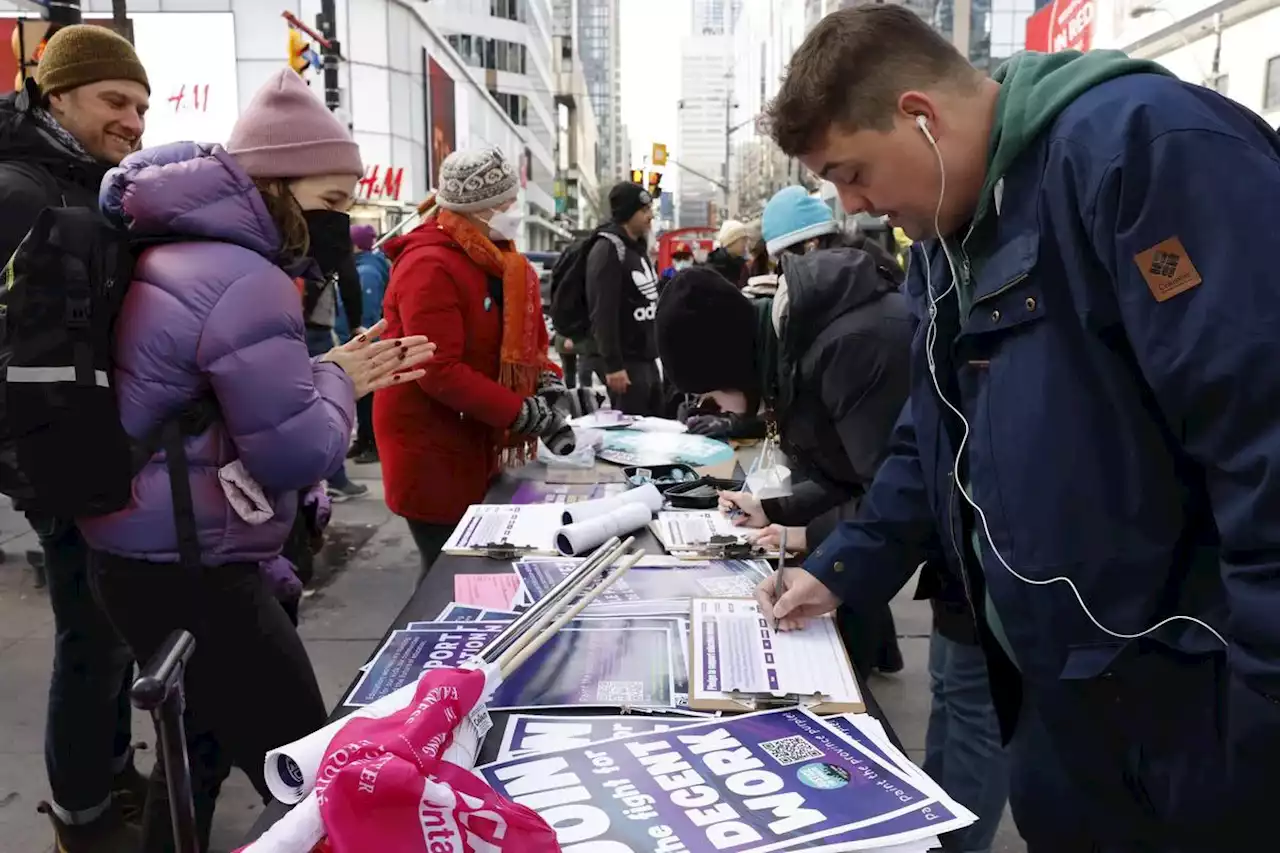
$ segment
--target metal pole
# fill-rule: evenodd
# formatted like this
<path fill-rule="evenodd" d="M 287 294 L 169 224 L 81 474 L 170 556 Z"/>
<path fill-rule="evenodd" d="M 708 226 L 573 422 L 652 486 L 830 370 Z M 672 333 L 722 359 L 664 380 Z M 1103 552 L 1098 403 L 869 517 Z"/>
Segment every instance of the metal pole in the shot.
<path fill-rule="evenodd" d="M 1213 21 L 1213 31 L 1215 36 L 1214 53 L 1213 51 L 1211 70 L 1213 89 L 1219 90 L 1220 66 L 1220 59 L 1222 43 L 1222 24 L 1223 14 L 1220 12 L 1214 14 Z"/>
<path fill-rule="evenodd" d="M 725 145 L 723 173 L 724 219 L 729 218 L 730 196 L 730 168 L 732 121 L 731 123 L 733 98 L 732 81 L 727 87 L 725 106 Z"/>
<path fill-rule="evenodd" d="M 178 853 L 198 853 L 199 847 L 191 777 L 185 736 L 183 716 L 185 702 L 183 678 L 195 647 L 194 636 L 183 630 L 175 630 L 145 666 L 130 690 L 130 697 L 134 706 L 151 714 L 156 727 L 160 745 L 160 759 L 164 768 L 172 826 Z"/>
<path fill-rule="evenodd" d="M 325 93 L 325 104 L 332 112 L 341 108 L 341 95 L 339 83 L 338 64 L 341 58 L 340 45 L 336 38 L 336 7 L 335 0 L 321 0 L 321 12 L 317 17 L 317 28 L 329 44 L 322 47 Z"/>
<path fill-rule="evenodd" d="M 128 39 L 132 44 L 134 40 L 132 25 L 128 18 L 127 4 L 127 0 L 112 0 L 113 28 L 116 32 Z"/>

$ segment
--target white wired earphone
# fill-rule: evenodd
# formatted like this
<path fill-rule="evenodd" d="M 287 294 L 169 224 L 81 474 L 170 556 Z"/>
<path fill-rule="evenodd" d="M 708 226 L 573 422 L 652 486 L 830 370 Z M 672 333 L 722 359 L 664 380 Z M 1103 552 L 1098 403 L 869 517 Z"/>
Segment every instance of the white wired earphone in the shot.
<path fill-rule="evenodd" d="M 964 431 L 958 447 L 951 475 L 957 489 L 971 507 L 981 523 L 983 532 L 992 552 L 1007 571 L 1018 580 L 1033 586 L 1046 586 L 1061 582 L 1069 587 L 1083 612 L 1100 631 L 1117 639 L 1126 640 L 1139 639 L 1174 621 L 1186 621 L 1204 628 L 1226 647 L 1228 642 L 1215 628 L 1198 618 L 1187 615 L 1173 615 L 1140 632 L 1128 634 L 1114 631 L 1101 624 L 1087 606 L 1079 590 L 1072 580 L 1064 576 L 1042 579 L 1028 578 L 1011 567 L 994 543 L 984 511 L 971 496 L 959 479 L 959 464 L 970 436 L 970 424 L 958 408 L 947 399 L 940 386 L 936 371 L 934 351 L 937 335 L 937 305 L 956 289 L 958 277 L 956 265 L 939 224 L 946 190 L 945 165 L 936 141 L 929 128 L 926 116 L 916 116 L 916 123 L 932 148 L 938 162 L 940 177 L 940 190 L 934 218 L 935 232 L 951 273 L 951 284 L 940 294 L 935 295 L 931 278 L 931 269 L 927 253 L 921 248 L 929 300 L 929 323 L 925 342 L 928 367 L 935 391 L 943 405 L 960 420 Z M 972 233 L 972 227 L 961 243 L 961 250 Z"/>

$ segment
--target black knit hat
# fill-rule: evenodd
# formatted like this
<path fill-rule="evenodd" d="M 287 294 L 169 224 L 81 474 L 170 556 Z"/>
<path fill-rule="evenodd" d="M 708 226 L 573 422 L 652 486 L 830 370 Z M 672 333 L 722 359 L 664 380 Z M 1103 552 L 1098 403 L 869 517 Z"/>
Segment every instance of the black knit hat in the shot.
<path fill-rule="evenodd" d="M 658 303 L 655 319 L 657 346 L 666 377 L 684 393 L 704 393 L 717 390 L 738 390 L 758 399 L 760 374 L 757 364 L 757 313 L 750 300 L 718 273 L 700 265 L 677 273 L 665 287 Z"/>
<path fill-rule="evenodd" d="M 641 186 L 628 182 L 620 182 L 610 190 L 609 199 L 612 220 L 617 223 L 625 223 L 640 210 L 651 205 L 653 201 L 652 196 Z"/>

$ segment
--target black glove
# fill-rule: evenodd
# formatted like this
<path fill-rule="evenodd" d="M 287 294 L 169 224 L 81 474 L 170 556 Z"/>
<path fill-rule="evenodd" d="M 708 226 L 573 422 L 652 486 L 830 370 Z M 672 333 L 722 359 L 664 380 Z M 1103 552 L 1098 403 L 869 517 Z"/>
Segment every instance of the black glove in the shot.
<path fill-rule="evenodd" d="M 531 436 L 541 436 L 558 417 L 549 403 L 543 398 L 538 395 L 524 399 L 520 411 L 510 427 L 511 431 L 517 434 Z"/>
<path fill-rule="evenodd" d="M 569 403 L 569 392 L 562 378 L 553 371 L 544 371 L 540 374 L 536 395 L 547 402 L 554 409 L 558 409 L 563 413 L 568 411 Z"/>
<path fill-rule="evenodd" d="M 730 436 L 735 426 L 736 415 L 728 414 L 709 414 L 693 416 L 686 421 L 688 432 L 692 434 L 715 438 L 724 438 Z"/>
<path fill-rule="evenodd" d="M 524 399 L 520 412 L 511 426 L 512 432 L 523 435 L 536 436 L 542 439 L 555 455 L 566 455 L 573 452 L 576 446 L 576 439 L 573 431 L 561 415 L 550 406 L 545 399 L 539 396 Z"/>

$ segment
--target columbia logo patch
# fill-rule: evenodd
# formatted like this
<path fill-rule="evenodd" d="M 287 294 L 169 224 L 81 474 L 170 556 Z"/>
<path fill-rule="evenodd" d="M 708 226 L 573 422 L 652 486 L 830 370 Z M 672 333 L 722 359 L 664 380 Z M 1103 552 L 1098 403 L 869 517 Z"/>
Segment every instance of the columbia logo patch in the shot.
<path fill-rule="evenodd" d="M 1173 278 L 1176 273 L 1178 265 L 1181 259 L 1180 255 L 1173 253 L 1161 251 L 1156 251 L 1150 266 L 1150 270 L 1151 274 L 1168 278 Z"/>
<path fill-rule="evenodd" d="M 1172 237 L 1133 257 L 1155 300 L 1162 302 L 1201 285 L 1202 280 L 1179 238 Z"/>

